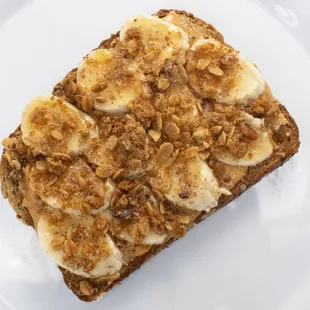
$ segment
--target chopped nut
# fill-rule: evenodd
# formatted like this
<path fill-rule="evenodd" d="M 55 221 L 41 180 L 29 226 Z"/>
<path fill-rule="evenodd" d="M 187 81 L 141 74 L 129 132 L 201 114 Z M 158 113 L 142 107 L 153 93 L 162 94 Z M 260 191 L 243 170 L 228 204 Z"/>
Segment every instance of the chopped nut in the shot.
<path fill-rule="evenodd" d="M 233 148 L 234 150 L 235 145 L 234 140 L 232 138 L 228 137 L 226 144 L 227 147 L 232 150 Z"/>
<path fill-rule="evenodd" d="M 115 148 L 117 144 L 118 140 L 118 139 L 115 135 L 111 135 L 113 136 L 110 136 L 106 144 L 107 149 L 111 151 L 113 151 Z"/>
<path fill-rule="evenodd" d="M 166 230 L 164 223 L 164 219 L 162 215 L 158 215 L 159 218 L 153 219 L 155 218 L 152 218 L 150 224 L 151 228 L 156 234 L 161 235 L 165 234 Z"/>
<path fill-rule="evenodd" d="M 120 182 L 117 186 L 118 188 L 122 190 L 129 191 L 136 187 L 137 185 L 134 181 L 128 180 L 124 180 Z"/>
<path fill-rule="evenodd" d="M 276 152 L 275 155 L 277 156 L 279 156 L 283 158 L 287 155 L 283 152 Z M 278 146 L 278 148 L 279 148 L 279 147 Z"/>
<path fill-rule="evenodd" d="M 253 111 L 259 115 L 263 115 L 265 112 L 264 108 L 260 106 L 257 106 L 253 108 Z"/>
<path fill-rule="evenodd" d="M 52 130 L 51 132 L 51 136 L 55 139 L 59 141 L 63 139 L 64 137 L 60 132 L 56 130 Z"/>
<path fill-rule="evenodd" d="M 156 160 L 157 164 L 161 164 L 168 160 L 169 156 L 170 157 L 174 150 L 174 148 L 173 144 L 169 143 L 163 143 L 160 147 L 156 155 Z"/>
<path fill-rule="evenodd" d="M 130 195 L 135 195 L 136 194 L 141 190 L 143 186 L 141 184 L 137 184 L 131 191 L 130 189 Z"/>
<path fill-rule="evenodd" d="M 68 229 L 67 234 L 67 239 L 71 239 L 73 235 L 73 228 L 71 225 Z"/>
<path fill-rule="evenodd" d="M 105 83 L 94 83 L 96 84 L 92 85 L 91 90 L 93 92 L 99 92 L 106 88 L 107 86 L 107 84 Z"/>
<path fill-rule="evenodd" d="M 14 167 L 19 170 L 20 168 L 21 170 L 21 162 L 19 160 L 15 159 L 14 158 L 11 162 L 11 163 L 13 166 Z"/>
<path fill-rule="evenodd" d="M 94 290 L 92 286 L 89 281 L 85 280 L 81 280 L 79 284 L 80 290 L 81 291 L 83 295 L 87 296 L 91 296 L 93 294 Z"/>
<path fill-rule="evenodd" d="M 210 81 L 209 82 L 206 78 L 206 80 L 203 81 L 203 79 L 200 83 L 202 82 L 201 89 L 206 92 L 209 93 L 207 92 L 212 92 L 212 90 L 214 94 L 215 88 L 214 86 L 211 86 Z M 200 82 L 199 81 L 198 77 L 197 79 L 196 77 L 196 83 Z"/>
<path fill-rule="evenodd" d="M 267 114 L 268 116 L 275 115 L 279 112 L 278 107 L 276 105 L 272 105 L 267 112 Z"/>
<path fill-rule="evenodd" d="M 142 97 L 145 99 L 150 99 L 152 96 L 152 90 L 148 87 L 143 87 L 142 92 Z"/>
<path fill-rule="evenodd" d="M 130 40 L 127 44 L 127 49 L 130 55 L 135 55 L 137 51 L 138 47 L 138 46 L 135 40 L 131 39 L 133 40 Z"/>
<path fill-rule="evenodd" d="M 178 65 L 180 72 L 182 78 L 185 84 L 186 83 L 187 85 L 188 81 L 188 77 L 187 72 L 183 65 L 182 64 L 178 64 Z"/>
<path fill-rule="evenodd" d="M 224 121 L 223 126 L 223 130 L 226 131 L 224 132 L 228 134 L 231 130 L 233 125 L 230 123 L 226 121 Z"/>
<path fill-rule="evenodd" d="M 222 130 L 222 126 L 214 126 L 210 128 L 210 131 L 212 135 L 219 135 Z"/>
<path fill-rule="evenodd" d="M 230 118 L 235 117 L 237 116 L 237 112 L 236 108 L 232 105 L 229 106 L 225 108 L 225 112 L 226 116 Z M 217 106 L 220 107 L 220 105 Z"/>
<path fill-rule="evenodd" d="M 203 114 L 203 109 L 200 101 L 196 101 L 198 102 L 196 103 L 198 111 L 202 114 Z"/>
<path fill-rule="evenodd" d="M 172 162 L 176 161 L 177 158 L 179 154 L 180 150 L 179 148 L 177 149 L 173 152 L 172 158 Z"/>
<path fill-rule="evenodd" d="M 234 125 L 228 135 L 228 138 L 232 138 L 232 137 L 234 134 L 236 128 Z"/>
<path fill-rule="evenodd" d="M 205 136 L 204 129 L 201 127 L 200 127 L 193 133 L 192 137 L 196 139 L 198 141 L 200 141 L 205 138 Z"/>
<path fill-rule="evenodd" d="M 87 215 L 91 214 L 92 209 L 90 205 L 91 204 L 86 203 L 82 203 L 81 206 L 84 214 L 89 214 Z"/>
<path fill-rule="evenodd" d="M 127 195 L 123 194 L 123 196 L 122 194 L 118 201 L 118 206 L 122 208 L 124 208 L 128 207 L 129 203 L 129 201 Z"/>
<path fill-rule="evenodd" d="M 206 151 L 201 151 L 203 152 L 199 152 L 199 156 L 201 160 L 205 160 L 209 158 L 210 154 L 210 152 Z"/>
<path fill-rule="evenodd" d="M 164 206 L 161 202 L 159 205 L 159 210 L 161 214 L 164 214 L 166 211 Z"/>
<path fill-rule="evenodd" d="M 213 65 L 209 65 L 208 67 L 208 71 L 212 74 L 218 76 L 223 76 L 224 73 L 220 67 Z"/>
<path fill-rule="evenodd" d="M 36 162 L 36 168 L 40 171 L 45 171 L 47 168 L 46 162 L 42 160 L 40 160 Z"/>
<path fill-rule="evenodd" d="M 166 78 L 164 76 L 160 76 L 158 80 L 158 88 L 162 90 L 167 90 L 170 86 L 170 81 Z"/>
<path fill-rule="evenodd" d="M 63 248 L 65 240 L 65 237 L 62 235 L 58 235 L 60 236 L 57 236 L 52 240 L 51 245 L 52 249 L 57 250 L 59 250 Z"/>
<path fill-rule="evenodd" d="M 101 166 L 97 167 L 95 172 L 97 176 L 101 178 L 105 178 L 109 177 L 114 174 L 115 170 L 113 166 L 113 165 L 107 163 Z"/>
<path fill-rule="evenodd" d="M 78 182 L 81 187 L 84 187 L 86 184 L 86 182 L 84 178 L 79 175 L 77 177 Z"/>
<path fill-rule="evenodd" d="M 204 141 L 203 144 L 204 148 L 207 149 L 210 147 L 210 144 Z"/>
<path fill-rule="evenodd" d="M 199 150 L 200 149 L 196 146 L 193 146 L 185 150 L 182 154 L 183 155 L 182 157 L 186 159 L 190 159 L 194 157 L 195 157 Z"/>
<path fill-rule="evenodd" d="M 162 193 L 158 190 L 153 188 L 152 191 L 157 199 L 162 200 L 164 197 Z"/>
<path fill-rule="evenodd" d="M 85 111 L 87 112 L 91 110 L 94 104 L 94 99 L 89 96 L 83 96 L 81 101 L 80 104 L 81 108 Z"/>
<path fill-rule="evenodd" d="M 187 109 L 191 107 L 198 101 L 191 96 L 182 94 L 183 93 L 177 94 L 177 93 L 169 96 L 168 101 L 170 107 L 176 109 L 174 108 L 179 107 L 183 109 Z"/>
<path fill-rule="evenodd" d="M 159 75 L 162 68 L 162 64 L 160 62 L 156 64 L 155 63 L 152 69 L 153 74 L 157 76 Z"/>
<path fill-rule="evenodd" d="M 54 158 L 61 159 L 59 160 L 64 161 L 71 160 L 71 156 L 67 154 L 63 153 L 61 153 L 55 152 L 57 153 L 53 153 L 52 156 Z"/>
<path fill-rule="evenodd" d="M 150 245 L 139 245 L 135 247 L 134 252 L 135 256 L 138 257 L 143 255 L 149 251 L 150 251 L 151 247 Z"/>
<path fill-rule="evenodd" d="M 235 56 L 227 54 L 226 54 L 222 56 L 221 59 L 221 63 L 225 65 L 230 65 L 238 63 L 238 58 Z"/>
<path fill-rule="evenodd" d="M 179 117 L 173 114 L 172 117 L 172 121 L 176 123 L 178 126 L 182 125 L 182 119 Z"/>
<path fill-rule="evenodd" d="M 112 207 L 116 206 L 119 198 L 121 194 L 121 191 L 119 189 L 115 189 L 112 194 L 111 199 L 111 205 Z"/>
<path fill-rule="evenodd" d="M 173 228 L 170 222 L 165 222 L 165 226 L 168 231 L 173 231 Z"/>
<path fill-rule="evenodd" d="M 180 130 L 177 125 L 173 122 L 168 122 L 165 126 L 164 131 L 168 137 L 170 141 L 175 141 L 179 138 Z"/>
<path fill-rule="evenodd" d="M 158 113 L 157 111 L 156 116 L 156 127 L 159 131 L 162 130 L 163 123 L 162 118 L 162 117 L 161 113 Z"/>
<path fill-rule="evenodd" d="M 143 186 L 140 191 L 137 195 L 139 204 L 141 205 L 145 205 L 147 200 L 146 195 L 146 187 Z"/>
<path fill-rule="evenodd" d="M 129 159 L 128 165 L 128 169 L 131 170 L 136 170 L 142 168 L 143 164 L 141 160 L 137 159 L 131 159 L 130 161 Z"/>
<path fill-rule="evenodd" d="M 152 122 L 151 119 L 147 119 L 143 122 L 143 126 L 144 125 L 146 129 L 150 127 Z"/>
<path fill-rule="evenodd" d="M 197 61 L 196 68 L 199 70 L 204 70 L 210 65 L 211 61 L 211 59 L 200 59 Z"/>
<path fill-rule="evenodd" d="M 156 142 L 160 139 L 161 135 L 161 132 L 160 132 L 153 130 L 149 130 L 148 133 L 149 136 Z"/>
<path fill-rule="evenodd" d="M 226 144 L 227 138 L 227 133 L 226 135 L 225 131 L 222 131 L 219 137 L 218 141 L 218 145 L 220 146 L 224 146 Z"/>
<path fill-rule="evenodd" d="M 65 252 L 68 257 L 72 257 L 76 252 L 78 248 L 75 242 L 70 239 L 65 241 Z"/>
<path fill-rule="evenodd" d="M 206 128 L 204 131 L 205 136 L 208 137 L 210 136 L 210 132 L 209 129 Z"/>
<path fill-rule="evenodd" d="M 157 110 L 161 112 L 164 112 L 166 108 L 167 104 L 167 100 L 163 94 L 159 94 L 157 100 L 156 100 L 154 105 L 156 109 Z"/>
<path fill-rule="evenodd" d="M 134 158 L 132 160 L 131 158 L 128 162 L 128 166 L 127 166 L 129 170 L 137 170 L 141 168 L 142 168 L 143 165 L 142 160 Z"/>
<path fill-rule="evenodd" d="M 120 169 L 118 170 L 114 173 L 114 174 L 112 178 L 114 180 L 118 179 L 124 176 L 125 172 L 125 169 Z"/>
<path fill-rule="evenodd" d="M 243 135 L 251 139 L 251 140 L 255 140 L 258 139 L 259 136 L 257 132 L 248 124 L 244 122 L 243 121 L 240 125 L 240 128 Z"/>

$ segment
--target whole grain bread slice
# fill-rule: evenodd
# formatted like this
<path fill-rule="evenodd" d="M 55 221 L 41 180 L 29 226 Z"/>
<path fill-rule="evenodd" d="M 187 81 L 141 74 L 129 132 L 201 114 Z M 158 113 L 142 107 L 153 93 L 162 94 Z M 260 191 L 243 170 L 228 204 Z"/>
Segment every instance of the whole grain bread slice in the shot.
<path fill-rule="evenodd" d="M 195 221 L 195 225 L 200 222 L 236 198 L 247 189 L 252 186 L 269 173 L 282 165 L 294 155 L 298 150 L 300 143 L 298 129 L 297 125 L 284 106 L 280 105 L 281 111 L 288 121 L 285 130 L 290 132 L 289 137 L 279 137 L 280 144 L 283 139 L 290 139 L 284 142 L 290 146 L 286 148 L 285 154 L 274 153 L 269 159 L 258 165 L 250 168 L 244 178 L 238 182 L 236 186 L 231 191 L 232 195 L 228 196 L 221 196 L 217 207 L 208 212 L 202 212 Z M 75 295 L 82 300 L 89 302 L 99 298 L 112 288 L 121 282 L 134 271 L 140 267 L 145 262 L 175 241 L 177 239 L 173 238 L 163 244 L 152 246 L 151 250 L 145 254 L 138 257 L 122 270 L 119 278 L 101 282 L 97 280 L 86 280 L 89 285 L 86 293 L 81 284 L 86 279 L 60 267 L 65 282 Z M 23 203 L 23 193 L 20 187 L 22 176 L 21 168 L 28 160 L 25 158 L 19 157 L 21 167 L 12 165 L 8 160 L 6 154 L 6 150 L 2 156 L 0 169 L 3 195 L 8 198 L 19 219 L 27 225 L 34 226 L 33 220 L 28 210 Z M 212 36 L 223 43 L 223 37 L 214 27 L 191 14 L 184 11 L 175 10 L 176 14 L 180 15 L 187 19 L 192 24 L 203 29 L 206 37 Z M 72 69 L 62 81 L 55 86 L 53 94 L 65 98 L 70 97 L 68 84 L 76 79 L 76 69 Z M 103 41 L 98 48 L 109 48 L 114 46 L 119 37 L 119 33 L 113 35 L 107 40 Z M 160 10 L 156 15 L 161 18 L 165 17 L 171 10 Z M 19 126 L 11 136 L 21 139 L 21 130 Z M 16 150 L 17 157 L 20 151 Z"/>

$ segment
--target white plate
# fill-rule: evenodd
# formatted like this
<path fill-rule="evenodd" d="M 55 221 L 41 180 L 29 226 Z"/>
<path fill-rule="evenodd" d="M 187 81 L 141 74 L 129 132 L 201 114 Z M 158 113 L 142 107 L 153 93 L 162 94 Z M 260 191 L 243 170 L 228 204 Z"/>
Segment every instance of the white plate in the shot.
<path fill-rule="evenodd" d="M 299 6 L 292 1 L 282 1 L 288 8 L 279 5 L 280 1 L 223 0 L 219 1 L 157 0 L 152 2 L 146 1 L 59 0 L 47 1 L 33 1 L 0 29 L 1 132 L 0 137 L 6 137 L 19 123 L 23 107 L 32 96 L 51 91 L 53 85 L 75 66 L 82 57 L 103 39 L 119 29 L 126 19 L 138 13 L 152 13 L 161 8 L 174 8 L 185 9 L 214 24 L 225 36 L 227 41 L 249 58 L 257 63 L 276 95 L 295 118 L 300 128 L 302 145 L 299 154 L 282 168 L 270 175 L 234 202 L 195 228 L 183 239 L 164 251 L 99 301 L 92 304 L 82 303 L 67 289 L 57 268 L 40 248 L 34 231 L 18 222 L 7 201 L 1 199 L 0 224 L 0 309 L 22 310 L 83 309 L 201 309 L 224 310 L 310 310 L 310 196 L 309 192 L 310 158 L 309 136 L 310 94 L 309 79 L 310 65 L 306 51 L 310 47 L 305 27 L 305 18 L 310 9 L 310 4 L 306 1 Z"/>

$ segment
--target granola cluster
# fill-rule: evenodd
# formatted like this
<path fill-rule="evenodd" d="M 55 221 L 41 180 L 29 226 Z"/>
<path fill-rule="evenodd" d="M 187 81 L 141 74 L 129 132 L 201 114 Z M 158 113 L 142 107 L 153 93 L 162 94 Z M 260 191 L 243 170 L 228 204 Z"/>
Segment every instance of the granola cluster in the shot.
<path fill-rule="evenodd" d="M 55 235 L 55 236 L 51 242 L 51 248 L 58 251 L 62 250 L 64 254 L 63 261 L 70 267 L 82 269 L 83 271 L 88 272 L 93 269 L 98 262 L 111 254 L 111 249 L 107 246 L 106 237 L 105 235 L 109 228 L 109 223 L 103 215 L 99 214 L 95 216 L 84 216 L 82 220 L 80 219 L 70 217 L 59 210 L 56 210 L 51 212 L 47 210 L 44 214 L 51 226 Z"/>
<path fill-rule="evenodd" d="M 189 52 L 187 64 L 186 68 L 189 75 L 189 82 L 192 87 L 199 91 L 200 94 L 204 97 L 213 97 L 217 95 L 220 88 L 222 92 L 228 92 L 232 86 L 233 87 L 240 68 L 239 60 L 237 56 L 238 54 L 235 50 L 223 44 L 219 49 L 217 46 L 217 41 L 209 39 L 210 43 L 201 45 L 198 44 L 194 51 Z"/>

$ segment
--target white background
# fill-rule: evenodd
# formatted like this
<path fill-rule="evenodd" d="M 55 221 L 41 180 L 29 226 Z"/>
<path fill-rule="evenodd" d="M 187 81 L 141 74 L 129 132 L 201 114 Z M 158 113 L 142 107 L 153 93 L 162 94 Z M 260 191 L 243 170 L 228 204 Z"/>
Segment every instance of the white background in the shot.
<path fill-rule="evenodd" d="M 88 52 L 112 32 L 118 30 L 125 19 L 139 13 L 152 13 L 161 8 L 183 8 L 214 24 L 224 34 L 227 41 L 256 63 L 273 89 L 275 94 L 295 117 L 300 129 L 302 144 L 300 151 L 290 162 L 266 178 L 227 207 L 193 229 L 186 237 L 163 252 L 104 297 L 102 301 L 88 305 L 78 301 L 66 287 L 57 268 L 40 248 L 34 232 L 17 221 L 6 200 L 0 199 L 0 310 L 109 309 L 149 309 L 264 310 L 310 310 L 310 184 L 309 101 L 310 95 L 309 64 L 310 46 L 309 37 L 310 5 L 308 1 L 294 1 L 206 0 L 202 1 L 174 0 L 139 1 L 67 0 L 36 0 L 25 6 L 25 1 L 15 0 L 0 0 L 0 97 L 2 110 L 0 114 L 0 138 L 4 137 L 14 130 L 20 119 L 22 108 L 33 95 L 51 91 L 52 86 Z"/>

